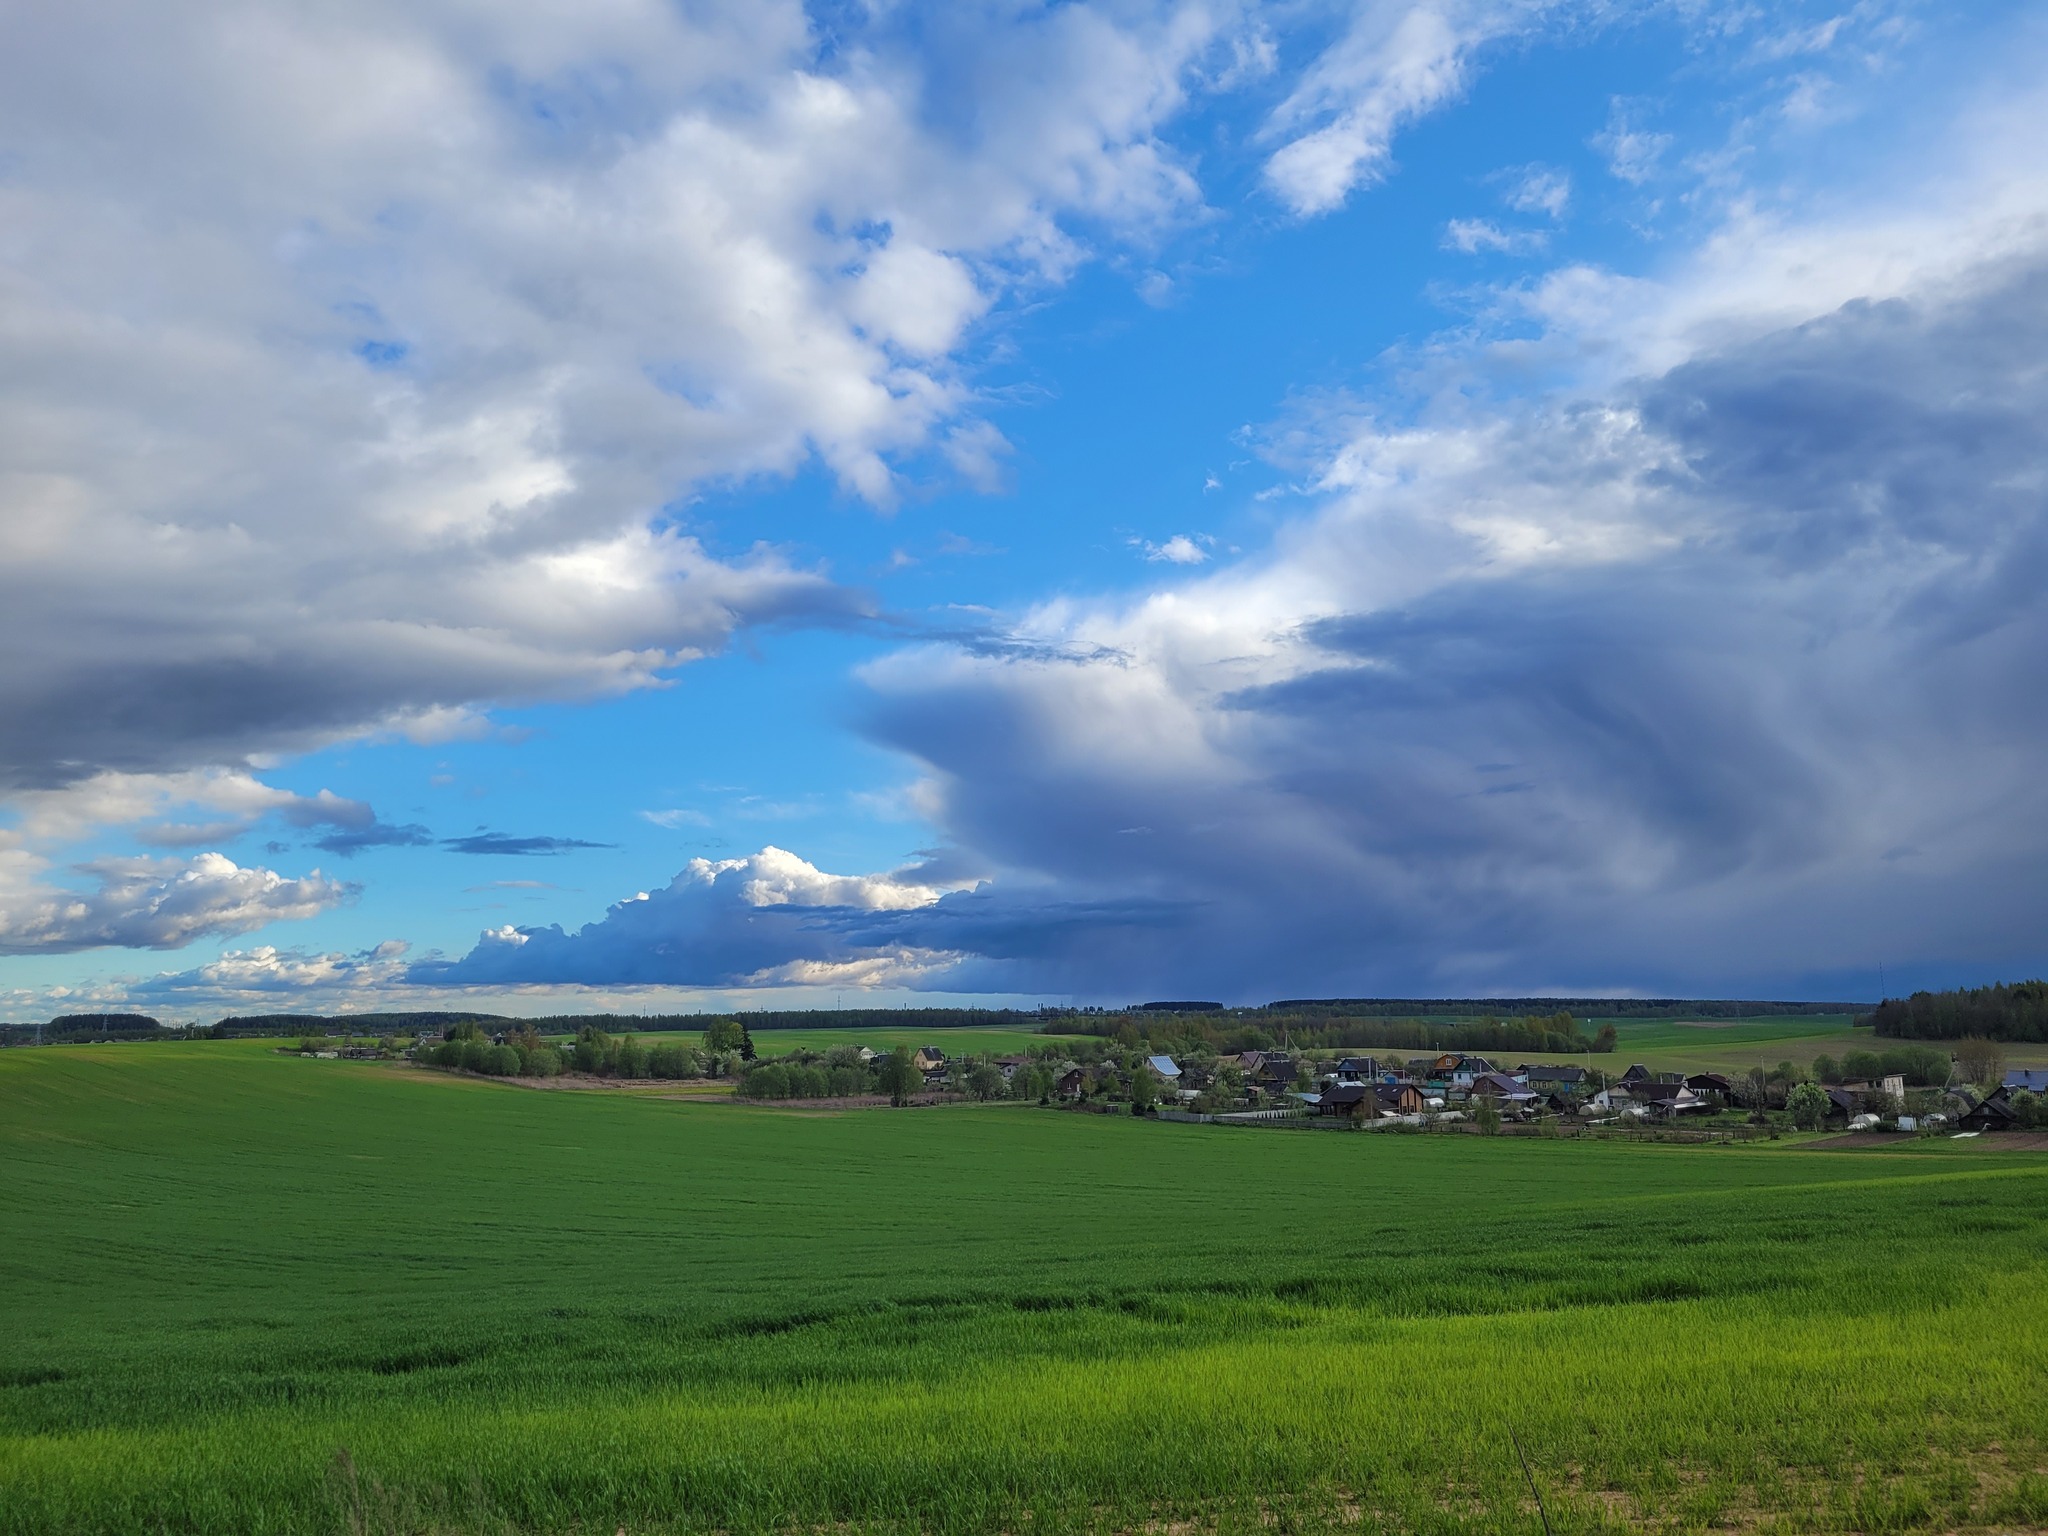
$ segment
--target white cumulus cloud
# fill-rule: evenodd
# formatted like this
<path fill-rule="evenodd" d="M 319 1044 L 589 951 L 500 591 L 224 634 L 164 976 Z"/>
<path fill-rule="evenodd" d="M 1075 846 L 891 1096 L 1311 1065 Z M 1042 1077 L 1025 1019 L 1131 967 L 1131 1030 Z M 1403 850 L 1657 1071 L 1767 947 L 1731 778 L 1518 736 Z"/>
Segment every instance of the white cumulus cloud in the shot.
<path fill-rule="evenodd" d="M 219 853 L 204 853 L 188 860 L 139 858 L 94 860 L 79 869 L 97 888 L 80 893 L 45 884 L 40 863 L 17 851 L 0 851 L 0 954 L 60 953 L 106 947 L 175 950 L 202 938 L 242 934 L 276 921 L 310 918 L 351 897 L 353 888 L 317 872 L 296 880 L 263 868 L 243 868 Z"/>

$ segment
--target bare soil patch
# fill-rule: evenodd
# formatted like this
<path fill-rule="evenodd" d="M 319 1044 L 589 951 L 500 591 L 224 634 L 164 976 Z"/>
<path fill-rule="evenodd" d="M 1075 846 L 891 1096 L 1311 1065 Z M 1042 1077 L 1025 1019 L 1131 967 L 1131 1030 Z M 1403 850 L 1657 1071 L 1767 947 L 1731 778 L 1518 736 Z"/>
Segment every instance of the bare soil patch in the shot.
<path fill-rule="evenodd" d="M 1809 1142 L 1802 1150 L 1863 1151 L 1890 1149 L 1913 1145 L 1922 1139 L 1912 1134 L 1892 1132 L 1860 1132 L 1837 1135 Z M 1975 1144 L 1987 1150 L 2016 1151 L 2048 1151 L 2048 1132 L 2026 1131 L 2022 1132 L 1987 1132 L 1973 1139 Z"/>

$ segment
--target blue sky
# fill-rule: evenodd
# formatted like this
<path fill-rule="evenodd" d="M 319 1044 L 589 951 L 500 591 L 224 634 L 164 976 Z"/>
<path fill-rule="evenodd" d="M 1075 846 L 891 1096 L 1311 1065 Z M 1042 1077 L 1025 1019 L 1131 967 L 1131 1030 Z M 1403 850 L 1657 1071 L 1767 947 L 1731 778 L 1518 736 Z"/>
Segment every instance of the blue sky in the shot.
<path fill-rule="evenodd" d="M 0 213 L 7 227 L 0 561 L 0 1015 L 131 1004 L 182 1020 L 235 1011 L 475 1004 L 517 1011 L 806 1001 L 1577 992 L 1835 996 L 2033 973 L 2043 965 L 2041 386 L 2048 238 L 2042 23 L 2027 7 L 1489 4 L 679 8 L 625 1 L 603 8 L 405 6 L 287 19 L 229 4 L 107 29 L 40 17 L 0 71 Z"/>

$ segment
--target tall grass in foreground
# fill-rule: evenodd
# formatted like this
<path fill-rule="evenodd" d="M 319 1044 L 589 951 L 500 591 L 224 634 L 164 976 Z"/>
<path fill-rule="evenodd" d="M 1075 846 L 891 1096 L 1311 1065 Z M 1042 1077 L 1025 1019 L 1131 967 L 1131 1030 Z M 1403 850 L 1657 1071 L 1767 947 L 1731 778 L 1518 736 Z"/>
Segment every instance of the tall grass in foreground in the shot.
<path fill-rule="evenodd" d="M 967 1368 L 926 1380 L 826 1381 L 490 1403 L 414 1403 L 358 1413 L 228 1415 L 193 1424 L 15 1439 L 0 1449 L 1 1530 L 308 1532 L 346 1529 L 351 1510 L 388 1529 L 743 1530 L 856 1522 L 949 1532 L 1126 1529 L 1165 1519 L 1247 1524 L 1275 1511 L 1306 1527 L 1359 1518 L 1398 1530 L 1527 1531 L 1526 1489 L 1506 1435 L 1511 1426 L 1527 1449 L 1561 1532 L 1643 1521 L 1687 1529 L 1775 1515 L 1800 1530 L 1897 1530 L 2048 1518 L 2043 1446 L 2048 1326 L 2038 1271 L 1937 1298 L 1845 1295 L 1843 1314 L 1779 1307 L 1768 1296 L 1506 1315 L 1386 1319 L 1343 1307 L 1221 1305 L 1244 1330 L 1243 1340 L 1104 1357 L 1075 1356 L 992 1360 L 970 1348 Z M 1106 1345 L 1120 1317 L 1094 1318 Z"/>

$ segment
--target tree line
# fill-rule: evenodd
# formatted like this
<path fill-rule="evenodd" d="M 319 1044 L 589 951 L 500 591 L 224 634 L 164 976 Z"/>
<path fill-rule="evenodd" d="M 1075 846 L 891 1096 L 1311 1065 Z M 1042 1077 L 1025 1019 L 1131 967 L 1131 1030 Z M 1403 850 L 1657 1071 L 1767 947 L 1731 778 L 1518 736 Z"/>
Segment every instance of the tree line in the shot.
<path fill-rule="evenodd" d="M 1919 991 L 1904 999 L 1885 999 L 1874 1011 L 1857 1019 L 1857 1025 L 1870 1025 L 1879 1036 L 1941 1040 L 1979 1039 L 2014 1042 L 2048 1042 L 2048 982 L 2037 979 L 2018 983 L 1935 992 Z"/>
<path fill-rule="evenodd" d="M 530 1022 L 496 1042 L 473 1020 L 451 1026 L 442 1040 L 417 1052 L 414 1059 L 427 1065 L 483 1075 L 545 1078 L 572 1072 L 595 1077 L 674 1080 L 725 1075 L 733 1063 L 752 1059 L 752 1044 L 743 1027 L 723 1019 L 704 1032 L 702 1049 L 675 1041 L 641 1042 L 631 1032 L 616 1036 L 593 1025 L 585 1024 L 570 1042 L 560 1045 L 547 1041 Z"/>
<path fill-rule="evenodd" d="M 1613 1052 L 1617 1033 L 1610 1023 L 1588 1036 L 1569 1012 L 1508 1018 L 1486 1017 L 1448 1021 L 1334 1015 L 1305 1009 L 1295 1013 L 1263 1011 L 1254 1018 L 1236 1014 L 1132 1013 L 1063 1020 L 1046 1031 L 1088 1034 L 1167 1054 L 1205 1051 L 1220 1055 L 1279 1047 L 1305 1051 L 1394 1050 L 1417 1054 L 1436 1053 L 1571 1055 Z"/>

